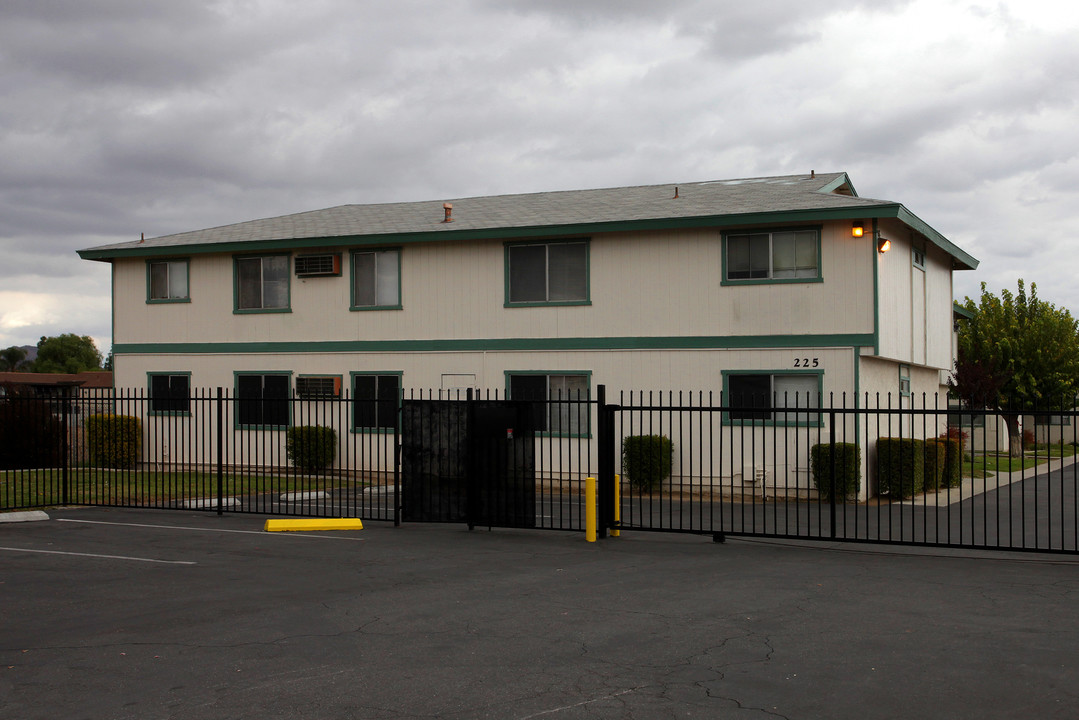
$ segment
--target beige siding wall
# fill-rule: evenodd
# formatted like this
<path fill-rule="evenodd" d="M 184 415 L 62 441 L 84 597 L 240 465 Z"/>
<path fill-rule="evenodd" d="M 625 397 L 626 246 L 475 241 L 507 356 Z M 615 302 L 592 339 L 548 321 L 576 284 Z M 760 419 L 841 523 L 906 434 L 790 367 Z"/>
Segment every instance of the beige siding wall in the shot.
<path fill-rule="evenodd" d="M 198 355 L 123 355 L 116 358 L 116 388 L 146 388 L 148 372 L 190 372 L 192 388 L 234 387 L 234 372 L 254 371 L 341 375 L 347 385 L 350 372 L 402 372 L 402 387 L 440 390 L 443 375 L 476 375 L 476 388 L 503 391 L 506 371 L 590 372 L 592 385 L 605 384 L 609 393 L 632 390 L 715 393 L 716 402 L 722 387 L 722 373 L 726 370 L 756 370 L 774 372 L 797 372 L 807 358 L 822 375 L 824 392 L 849 393 L 854 384 L 853 351 L 849 348 L 696 351 L 586 351 L 574 352 L 346 353 Z"/>
<path fill-rule="evenodd" d="M 599 383 L 607 385 L 609 402 L 620 402 L 620 391 L 657 391 L 648 401 L 666 405 L 720 405 L 724 370 L 755 370 L 777 373 L 797 372 L 808 361 L 821 376 L 824 395 L 835 393 L 837 403 L 854 382 L 854 354 L 851 348 L 819 348 L 792 350 L 676 351 L 425 353 L 362 353 L 195 355 L 172 356 L 128 355 L 116 357 L 117 388 L 145 389 L 151 372 L 191 372 L 191 386 L 199 396 L 219 386 L 232 393 L 236 371 L 285 371 L 297 374 L 341 375 L 347 388 L 350 372 L 401 372 L 406 395 L 412 390 L 441 389 L 444 374 L 457 376 L 450 381 L 459 387 L 463 376 L 475 376 L 476 389 L 505 392 L 507 372 L 589 373 L 592 394 Z M 682 417 L 679 435 L 669 430 L 676 421 L 670 413 L 645 413 L 624 419 L 623 432 L 656 432 L 663 428 L 676 439 L 676 453 L 673 484 L 695 479 L 696 484 L 746 483 L 746 492 L 808 493 L 811 487 L 808 466 L 808 447 L 829 437 L 827 427 L 801 427 L 788 434 L 771 427 L 735 428 L 723 423 L 720 414 Z M 341 452 L 378 458 L 380 464 L 392 458 L 390 437 L 350 433 L 348 419 L 304 404 L 294 423 L 323 422 L 337 426 L 343 441 Z M 539 466 L 548 471 L 569 468 L 583 472 L 596 467 L 594 442 L 552 438 L 537 444 Z M 166 442 L 171 435 L 156 427 L 161 424 L 182 425 L 187 419 L 150 419 L 147 449 L 159 461 L 172 452 Z M 282 432 L 263 437 L 265 462 L 283 459 Z M 838 428 L 839 439 L 855 437 L 852 419 Z"/>
<path fill-rule="evenodd" d="M 542 337 L 737 336 L 872 333 L 872 252 L 867 242 L 849 238 L 849 223 L 830 223 L 822 228 L 822 283 L 773 284 L 721 286 L 722 244 L 719 230 L 620 233 L 593 236 L 590 245 L 590 306 L 505 308 L 504 247 L 500 241 L 413 244 L 402 247 L 402 310 L 350 312 L 348 248 L 333 248 L 343 254 L 344 271 L 340 277 L 290 278 L 291 313 L 233 314 L 233 255 L 193 255 L 190 260 L 190 303 L 146 304 L 146 263 L 141 259 L 116 261 L 116 343 L 339 341 L 382 339 L 453 339 Z"/>
<path fill-rule="evenodd" d="M 895 222 L 881 222 L 880 235 L 891 240 L 892 246 L 889 252 L 877 255 L 880 290 L 880 355 L 893 360 L 948 370 L 952 368 L 952 294 L 951 259 L 947 254 L 913 235 L 907 228 Z M 924 271 L 914 265 L 912 252 L 914 246 L 925 251 Z"/>

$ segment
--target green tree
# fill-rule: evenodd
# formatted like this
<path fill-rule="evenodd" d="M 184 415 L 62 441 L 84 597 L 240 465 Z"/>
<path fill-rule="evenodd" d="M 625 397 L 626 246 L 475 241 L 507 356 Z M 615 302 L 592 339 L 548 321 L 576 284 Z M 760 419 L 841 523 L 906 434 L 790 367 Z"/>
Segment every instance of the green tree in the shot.
<path fill-rule="evenodd" d="M 74 373 L 90 370 L 99 370 L 101 366 L 102 356 L 90 336 L 78 336 L 71 333 L 53 337 L 42 337 L 37 345 L 38 350 L 37 357 L 32 366 L 32 371 L 39 373 Z"/>
<path fill-rule="evenodd" d="M 1031 282 L 1029 298 L 1026 293 L 1024 281 L 1019 279 L 1017 295 L 1003 289 L 1000 299 L 987 291 L 985 283 L 981 284 L 981 297 L 978 303 L 967 297 L 963 306 L 974 316 L 960 324 L 956 370 L 950 385 L 955 394 L 977 407 L 998 409 L 1008 428 L 1011 456 L 1022 455 L 1021 416 L 1034 408 L 1041 410 L 1057 410 L 1073 408 L 1079 387 L 1079 326 L 1068 310 L 1041 300 L 1037 297 L 1035 284 Z"/>
<path fill-rule="evenodd" d="M 22 347 L 16 346 L 11 346 L 0 351 L 0 371 L 9 372 L 16 371 L 22 368 L 25 363 L 27 352 Z"/>

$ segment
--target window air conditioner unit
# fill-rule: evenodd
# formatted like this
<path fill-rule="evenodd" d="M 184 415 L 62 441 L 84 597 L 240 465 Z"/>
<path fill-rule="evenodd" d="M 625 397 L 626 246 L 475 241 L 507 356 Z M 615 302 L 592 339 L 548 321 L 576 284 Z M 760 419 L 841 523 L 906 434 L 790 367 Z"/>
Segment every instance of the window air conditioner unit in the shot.
<path fill-rule="evenodd" d="M 339 398 L 341 394 L 341 378 L 336 376 L 299 376 L 296 382 L 296 396 L 301 399 L 314 400 Z"/>
<path fill-rule="evenodd" d="M 341 272 L 341 253 L 325 253 L 319 254 L 298 255 L 295 259 L 295 276 L 302 277 L 339 276 Z"/>

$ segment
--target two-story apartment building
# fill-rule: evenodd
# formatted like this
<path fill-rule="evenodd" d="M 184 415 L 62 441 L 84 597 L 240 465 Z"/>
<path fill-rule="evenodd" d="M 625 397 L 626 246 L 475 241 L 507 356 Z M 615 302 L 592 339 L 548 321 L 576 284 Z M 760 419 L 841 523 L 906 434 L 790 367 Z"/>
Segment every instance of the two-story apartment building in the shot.
<path fill-rule="evenodd" d="M 860 197 L 844 172 L 792 176 L 339 207 L 82 250 L 82 258 L 112 263 L 116 387 L 143 387 L 161 399 L 199 387 L 226 387 L 242 397 L 279 397 L 345 390 L 355 397 L 394 397 L 407 388 L 500 390 L 513 394 L 588 394 L 603 383 L 610 393 L 625 390 L 700 391 L 752 397 L 790 394 L 815 404 L 819 395 L 938 393 L 953 364 L 953 271 L 974 269 L 978 262 L 899 203 Z M 393 423 L 392 413 L 355 412 L 352 431 L 378 431 Z M 285 415 L 240 418 L 240 426 L 286 425 Z M 580 420 L 563 421 L 562 435 L 586 434 Z M 769 421 L 765 406 L 746 419 Z"/>

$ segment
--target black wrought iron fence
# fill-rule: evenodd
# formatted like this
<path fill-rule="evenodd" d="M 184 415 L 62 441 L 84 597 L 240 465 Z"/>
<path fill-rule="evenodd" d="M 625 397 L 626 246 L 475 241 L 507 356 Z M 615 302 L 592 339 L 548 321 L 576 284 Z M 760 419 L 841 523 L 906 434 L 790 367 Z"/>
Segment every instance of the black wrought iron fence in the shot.
<path fill-rule="evenodd" d="M 944 396 L 772 397 L 768 403 L 727 401 L 717 393 L 624 393 L 609 398 L 601 385 L 594 395 L 507 397 L 505 393 L 409 390 L 355 397 L 337 388 L 303 385 L 304 394 L 252 396 L 215 389 L 167 395 L 120 391 L 92 397 L 44 398 L 4 396 L 0 402 L 0 510 L 71 504 L 189 509 L 310 516 L 349 516 L 371 520 L 463 522 L 471 525 L 583 530 L 585 478 L 598 477 L 601 532 L 621 529 L 1065 552 L 1079 552 L 1076 447 L 1079 443 L 1079 422 L 1074 403 L 1055 403 L 1044 408 L 984 408 L 950 404 Z"/>
<path fill-rule="evenodd" d="M 646 530 L 891 543 L 922 545 L 1067 552 L 1079 552 L 1076 449 L 1079 439 L 1074 404 L 1056 403 L 1052 412 L 1036 408 L 966 409 L 949 405 L 945 396 L 878 396 L 810 398 L 774 398 L 765 409 L 758 403 L 721 402 L 706 393 L 625 393 L 604 411 L 611 413 L 618 450 L 619 527 Z M 1018 423 L 1023 447 L 1016 453 L 1012 436 Z"/>
<path fill-rule="evenodd" d="M 142 390 L 112 392 L 93 398 L 71 397 L 48 400 L 26 396 L 0 399 L 0 424 L 6 440 L 17 429 L 29 429 L 27 441 L 3 445 L 21 445 L 25 452 L 0 455 L 0 510 L 68 504 L 208 510 L 308 516 L 345 516 L 376 520 L 432 520 L 573 530 L 582 528 L 583 487 L 594 461 L 590 427 L 595 412 L 586 393 L 509 401 L 504 394 L 411 390 L 386 396 L 355 396 L 330 388 L 331 392 L 281 397 L 234 395 L 222 389 L 193 389 L 178 396 L 154 396 Z"/>

